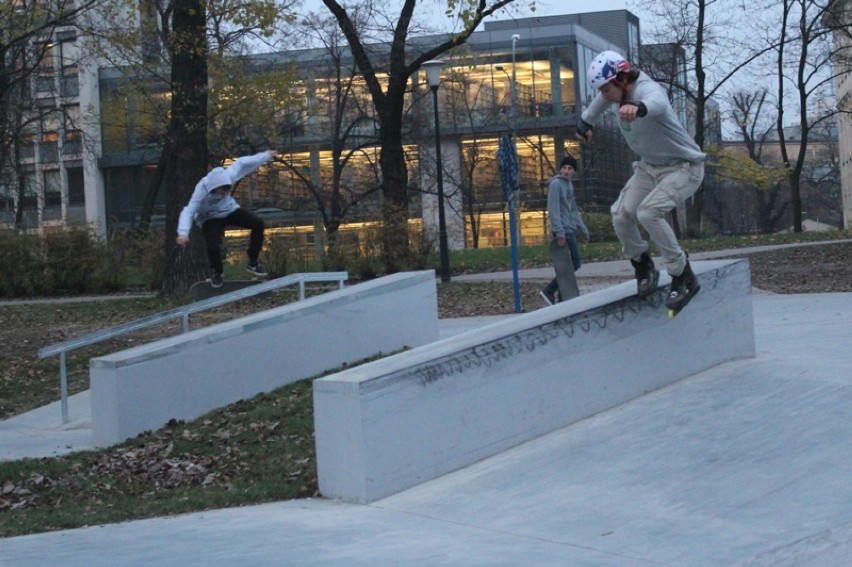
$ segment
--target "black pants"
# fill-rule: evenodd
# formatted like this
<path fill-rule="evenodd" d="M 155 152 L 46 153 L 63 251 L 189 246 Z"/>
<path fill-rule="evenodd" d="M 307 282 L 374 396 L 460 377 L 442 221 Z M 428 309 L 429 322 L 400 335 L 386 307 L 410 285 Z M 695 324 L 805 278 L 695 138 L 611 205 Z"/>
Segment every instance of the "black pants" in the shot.
<path fill-rule="evenodd" d="M 225 228 L 229 226 L 235 226 L 251 230 L 249 246 L 247 252 L 250 264 L 255 266 L 263 244 L 265 224 L 261 218 L 254 214 L 241 208 L 239 208 L 224 218 L 210 219 L 203 223 L 202 228 L 209 260 L 214 273 L 223 273 L 223 262 L 221 249 Z"/>

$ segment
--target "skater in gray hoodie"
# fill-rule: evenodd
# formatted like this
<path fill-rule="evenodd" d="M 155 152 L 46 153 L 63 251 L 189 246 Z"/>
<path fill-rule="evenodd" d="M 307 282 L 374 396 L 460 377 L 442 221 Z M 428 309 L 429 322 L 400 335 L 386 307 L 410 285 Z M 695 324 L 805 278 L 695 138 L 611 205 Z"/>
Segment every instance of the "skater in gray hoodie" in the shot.
<path fill-rule="evenodd" d="M 696 192 L 703 180 L 705 155 L 677 118 L 663 88 L 646 74 L 634 68 L 620 54 L 605 50 L 593 59 L 588 71 L 588 79 L 597 94 L 582 114 L 577 127 L 578 135 L 589 144 L 593 141 L 593 126 L 611 105 L 618 105 L 619 127 L 627 143 L 640 159 L 633 163 L 633 172 L 611 209 L 613 225 L 622 246 L 622 254 L 630 259 L 635 271 L 638 294 L 643 297 L 651 294 L 657 285 L 659 274 L 649 254 L 647 242 L 642 238 L 636 222 L 643 226 L 661 254 L 664 267 L 673 278 L 666 305 L 670 309 L 679 310 L 701 289 L 689 263 L 687 254 L 683 251 L 665 215 Z"/>
<path fill-rule="evenodd" d="M 268 150 L 254 155 L 238 158 L 228 168 L 216 167 L 198 182 L 188 204 L 182 211 L 179 218 L 176 243 L 180 246 L 184 246 L 188 243 L 192 222 L 196 222 L 201 228 L 204 236 L 208 256 L 213 272 L 210 282 L 212 286 L 217 288 L 223 286 L 223 263 L 221 246 L 226 226 L 235 226 L 250 229 L 250 236 L 247 271 L 255 275 L 267 276 L 265 268 L 258 263 L 258 257 L 262 247 L 265 227 L 263 219 L 254 214 L 241 208 L 232 195 L 235 183 L 278 155 L 275 150 Z"/>

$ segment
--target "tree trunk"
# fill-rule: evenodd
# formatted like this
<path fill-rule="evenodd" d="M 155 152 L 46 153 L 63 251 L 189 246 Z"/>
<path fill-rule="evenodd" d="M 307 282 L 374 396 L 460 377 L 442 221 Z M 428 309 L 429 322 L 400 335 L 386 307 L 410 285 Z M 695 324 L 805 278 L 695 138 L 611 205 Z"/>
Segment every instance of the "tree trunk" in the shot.
<path fill-rule="evenodd" d="M 409 255 L 408 212 L 408 175 L 401 136 L 401 127 L 385 122 L 380 133 L 381 141 L 380 167 L 382 175 L 382 185 L 383 201 L 382 210 L 384 223 L 381 229 L 381 238 L 384 264 L 387 273 L 394 273 L 406 267 Z M 398 119 L 401 123 L 401 112 Z"/>
<path fill-rule="evenodd" d="M 705 23 L 707 6 L 705 0 L 698 0 L 698 21 L 695 54 L 697 94 L 695 104 L 695 141 L 703 152 L 705 143 L 705 113 L 706 91 L 706 74 L 703 64 L 705 37 Z M 689 203 L 685 203 L 688 221 L 686 226 L 696 225 L 700 229 L 704 206 L 703 183 L 692 197 L 692 207 L 688 207 Z M 675 224 L 678 239 L 682 237 L 679 224 Z M 676 210 L 673 218 L 677 219 Z"/>
<path fill-rule="evenodd" d="M 171 81 L 172 87 L 171 116 L 167 135 L 173 151 L 167 153 L 163 178 L 164 186 L 167 190 L 165 256 L 169 262 L 165 268 L 161 290 L 165 295 L 185 293 L 193 283 L 205 277 L 209 270 L 203 240 L 199 231 L 193 230 L 187 250 L 178 250 L 174 239 L 179 215 L 192 193 L 197 182 L 207 172 L 207 89 L 208 75 L 207 64 L 206 13 L 204 0 L 183 0 L 174 3 L 173 28 L 171 45 L 172 59 Z"/>

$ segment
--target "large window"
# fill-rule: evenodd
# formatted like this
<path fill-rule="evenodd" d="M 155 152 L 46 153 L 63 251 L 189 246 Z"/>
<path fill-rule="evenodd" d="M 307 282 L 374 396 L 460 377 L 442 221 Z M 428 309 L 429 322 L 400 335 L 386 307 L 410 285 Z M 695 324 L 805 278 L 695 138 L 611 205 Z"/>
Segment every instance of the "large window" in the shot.
<path fill-rule="evenodd" d="M 60 170 L 46 170 L 43 172 L 44 194 L 44 199 L 43 220 L 50 220 L 61 219 L 62 215 L 62 187 Z"/>
<path fill-rule="evenodd" d="M 554 48 L 552 55 L 552 75 L 551 79 L 555 87 L 559 89 L 554 91 L 554 97 L 559 103 L 561 100 L 562 114 L 569 116 L 574 115 L 577 111 L 575 82 L 577 75 L 576 66 L 572 53 L 574 49 L 568 48 Z"/>
<path fill-rule="evenodd" d="M 499 138 L 465 139 L 461 142 L 463 180 L 465 191 L 465 212 L 468 247 L 473 245 L 472 227 L 477 226 L 478 236 L 477 245 L 481 247 L 506 245 L 508 241 L 506 204 L 496 159 L 499 143 Z M 555 173 L 557 161 L 566 151 L 579 159 L 581 150 L 577 142 L 566 141 L 558 158 L 556 150 L 556 139 L 552 136 L 543 134 L 529 137 L 523 137 L 517 145 L 519 170 L 519 198 L 520 226 L 523 243 L 528 244 L 543 241 L 547 235 L 546 213 L 547 183 Z"/>
<path fill-rule="evenodd" d="M 516 125 L 556 116 L 571 115 L 575 112 L 574 70 L 570 50 L 561 48 L 549 49 L 530 49 L 516 52 L 513 64 L 511 53 L 498 52 L 476 57 L 465 56 L 456 58 L 446 63 L 439 92 L 439 110 L 441 127 L 457 129 L 510 127 L 514 118 Z M 431 109 L 431 103 L 421 105 L 427 110 Z M 428 88 L 422 83 L 422 92 L 428 92 Z M 431 125 L 431 115 L 426 123 Z"/>
<path fill-rule="evenodd" d="M 641 65 L 640 56 L 640 48 L 639 29 L 638 24 L 628 20 L 627 22 L 628 44 L 628 53 L 624 56 L 635 65 Z"/>
<path fill-rule="evenodd" d="M 58 147 L 60 118 L 56 113 L 52 112 L 43 116 L 40 122 L 40 130 L 39 149 L 40 161 L 48 163 L 58 161 L 59 157 Z"/>
<path fill-rule="evenodd" d="M 63 107 L 63 153 L 65 156 L 81 154 L 82 149 L 82 132 L 80 122 L 80 110 L 79 106 L 73 105 Z"/>
<path fill-rule="evenodd" d="M 24 189 L 22 197 L 18 204 L 22 212 L 22 228 L 36 228 L 38 225 L 38 203 L 37 182 L 35 173 L 28 173 L 23 176 Z"/>
<path fill-rule="evenodd" d="M 287 154 L 282 160 L 287 164 L 278 170 L 275 185 L 271 185 L 256 196 L 261 200 L 254 205 L 276 206 L 286 210 L 304 212 L 316 211 L 319 202 L 328 208 L 334 189 L 334 160 L 331 150 L 313 150 Z M 380 198 L 379 147 L 371 146 L 344 155 L 345 165 L 340 174 L 339 192 L 341 205 L 352 216 L 368 210 L 375 210 Z M 417 152 L 413 146 L 405 146 L 404 150 L 409 159 L 409 183 L 416 186 Z"/>
<path fill-rule="evenodd" d="M 578 59 L 576 69 L 576 75 L 579 81 L 579 90 L 582 94 L 582 107 L 587 106 L 594 97 L 596 93 L 589 84 L 587 73 L 589 66 L 597 53 L 593 50 L 583 45 L 578 45 Z"/>
<path fill-rule="evenodd" d="M 75 42 L 75 36 L 65 37 L 57 46 L 58 47 L 61 70 L 60 78 L 61 82 L 61 95 L 65 97 L 75 97 L 79 95 L 78 65 L 80 58 L 80 52 Z"/>
<path fill-rule="evenodd" d="M 126 152 L 161 145 L 164 135 L 169 113 L 169 94 L 162 92 L 158 93 L 137 91 L 130 85 L 120 86 L 116 84 L 109 84 L 101 91 L 101 124 L 104 150 L 105 154 Z"/>
<path fill-rule="evenodd" d="M 68 182 L 68 202 L 69 206 L 85 206 L 84 176 L 83 167 L 68 167 L 66 171 Z"/>
<path fill-rule="evenodd" d="M 143 204 L 146 191 L 154 175 L 155 166 L 146 166 L 142 167 L 124 167 L 105 169 L 104 178 L 106 202 L 106 212 L 110 229 L 123 228 L 136 228 L 139 224 Z M 154 213 L 162 213 L 164 209 L 164 192 L 160 190 Z"/>

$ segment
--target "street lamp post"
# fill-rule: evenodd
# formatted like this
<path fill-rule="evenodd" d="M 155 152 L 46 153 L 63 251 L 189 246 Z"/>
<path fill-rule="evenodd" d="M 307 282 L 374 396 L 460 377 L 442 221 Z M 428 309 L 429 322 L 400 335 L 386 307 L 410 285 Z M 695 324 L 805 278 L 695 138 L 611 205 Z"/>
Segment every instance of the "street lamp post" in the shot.
<path fill-rule="evenodd" d="M 517 95 L 517 76 L 516 71 L 517 67 L 516 62 L 516 42 L 522 38 L 519 34 L 513 34 L 511 38 L 512 40 L 512 67 L 511 90 L 511 102 L 512 124 L 512 133 L 517 147 L 518 147 L 519 141 L 517 135 Z M 520 196 L 520 187 L 517 186 L 518 196 Z M 520 240 L 520 232 L 518 229 L 517 239 Z"/>
<path fill-rule="evenodd" d="M 438 90 L 440 83 L 440 75 L 442 64 L 442 60 L 431 60 L 423 63 L 422 66 L 425 70 L 427 82 L 433 94 L 434 122 L 436 149 L 436 174 L 438 205 L 439 237 L 440 269 L 440 277 L 442 282 L 450 282 L 450 270 L 448 250 L 448 242 L 444 203 L 443 179 L 438 104 Z"/>
<path fill-rule="evenodd" d="M 518 256 L 517 245 L 519 237 L 515 199 L 519 192 L 519 187 L 511 187 L 507 193 L 507 198 L 510 222 L 510 235 L 513 278 L 513 293 L 515 312 L 521 313 L 521 303 L 518 268 Z M 516 62 L 516 43 L 520 38 L 520 34 L 513 34 L 512 39 L 512 73 L 510 81 L 511 93 L 510 127 L 516 150 L 518 142 L 517 133 Z M 508 74 L 502 66 L 496 66 L 495 69 L 504 73 L 509 78 Z"/>

